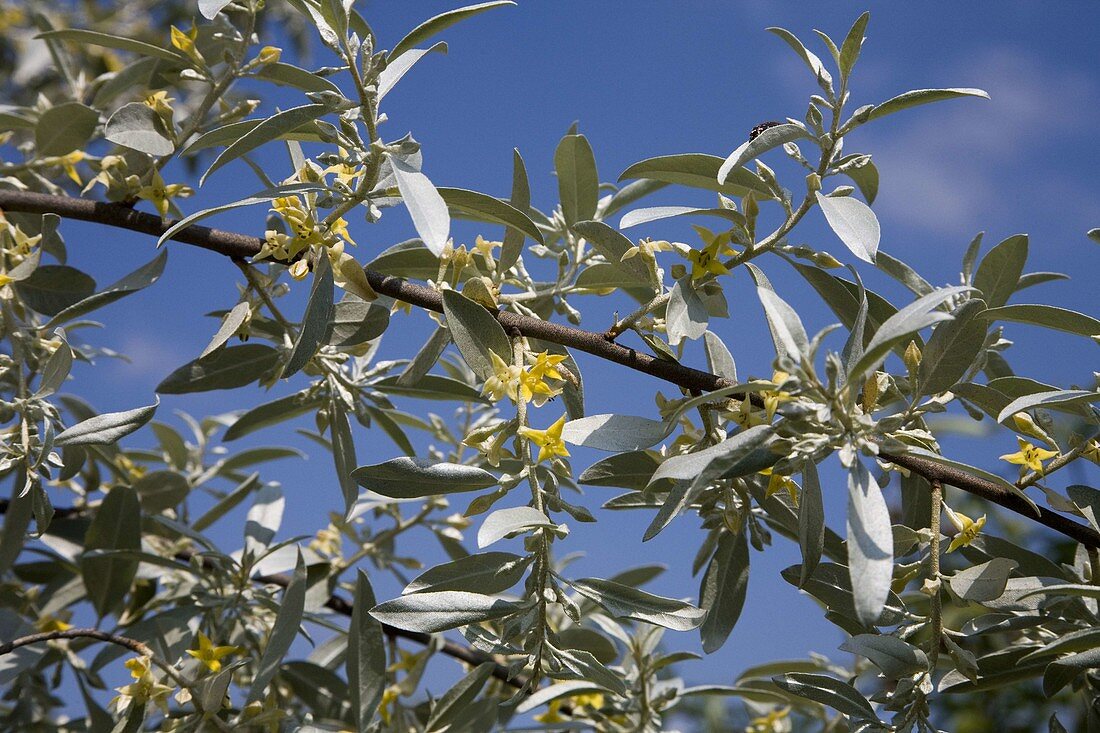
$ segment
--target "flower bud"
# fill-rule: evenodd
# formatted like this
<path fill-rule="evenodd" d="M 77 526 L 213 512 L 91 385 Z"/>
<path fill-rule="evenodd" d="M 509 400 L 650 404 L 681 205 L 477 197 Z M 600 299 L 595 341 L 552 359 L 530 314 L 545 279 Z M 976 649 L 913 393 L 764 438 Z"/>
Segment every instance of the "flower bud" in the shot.
<path fill-rule="evenodd" d="M 277 47 L 268 45 L 262 48 L 259 53 L 257 58 L 261 64 L 269 64 L 278 62 L 280 60 L 282 50 Z"/>
<path fill-rule="evenodd" d="M 807 190 L 811 193 L 821 190 L 821 176 L 815 172 L 808 174 L 806 178 Z"/>
<path fill-rule="evenodd" d="M 903 361 L 910 373 L 915 373 L 919 367 L 922 359 L 922 353 L 915 341 L 911 341 L 904 353 Z"/>

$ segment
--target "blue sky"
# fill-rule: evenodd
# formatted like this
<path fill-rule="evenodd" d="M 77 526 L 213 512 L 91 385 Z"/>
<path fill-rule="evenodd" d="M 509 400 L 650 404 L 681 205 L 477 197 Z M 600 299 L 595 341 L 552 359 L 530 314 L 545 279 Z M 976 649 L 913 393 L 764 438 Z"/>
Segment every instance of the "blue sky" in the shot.
<path fill-rule="evenodd" d="M 426 57 L 386 98 L 383 137 L 396 140 L 410 130 L 424 146 L 425 171 L 436 184 L 508 195 L 513 146 L 525 156 L 535 204 L 546 210 L 557 200 L 552 158 L 557 141 L 575 119 L 593 145 L 602 180 L 614 181 L 629 164 L 657 155 L 692 151 L 726 156 L 759 121 L 802 116 L 816 84 L 800 61 L 764 27 L 778 25 L 792 30 L 825 58 L 811 30 L 818 27 L 840 41 L 859 11 L 871 7 L 869 36 L 852 83 L 854 105 L 877 102 L 913 88 L 980 87 L 992 100 L 952 101 L 899 113 L 852 135 L 845 150 L 872 153 L 883 180 L 874 208 L 883 226 L 882 249 L 909 262 L 934 284 L 956 284 L 963 250 L 976 232 L 986 230 L 986 247 L 1020 231 L 1031 234 L 1031 269 L 1067 272 L 1074 280 L 1038 286 L 1015 302 L 1047 302 L 1097 315 L 1095 294 L 1100 250 L 1084 233 L 1100 224 L 1099 151 L 1092 128 L 1100 101 L 1099 42 L 1100 4 L 831 2 L 827 13 L 803 3 L 634 2 L 630 3 L 530 2 L 485 14 L 443 33 L 451 53 Z M 96 370 L 78 366 L 72 389 L 107 411 L 151 403 L 154 387 L 168 372 L 199 354 L 218 324 L 203 313 L 235 303 L 238 270 L 222 257 L 173 244 L 168 270 L 159 284 L 97 314 L 108 328 L 85 338 L 131 356 L 132 363 L 104 360 Z M 817 651 L 835 656 L 842 640 L 813 603 L 779 578 L 778 570 L 798 561 L 797 549 L 781 539 L 764 554 L 755 553 L 748 599 L 739 624 L 722 650 L 681 670 L 692 681 L 730 682 L 738 670 L 755 663 Z M 604 577 L 632 565 L 662 562 L 670 568 L 651 588 L 666 595 L 697 598 L 698 580 L 689 578 L 690 562 L 703 536 L 694 517 L 681 517 L 653 542 L 640 543 L 649 516 L 598 511 L 611 490 L 593 489 L 582 500 L 601 520 L 597 525 L 577 525 L 558 551 L 587 553 L 570 572 Z M 1017 343 L 1009 355 L 1018 373 L 1063 385 L 1090 385 L 1096 346 L 1083 339 L 1016 326 L 1007 336 Z M 288 510 L 281 536 L 312 532 L 340 502 L 330 460 L 312 450 L 310 460 L 271 464 L 264 473 L 283 482 Z M 766 376 L 774 356 L 759 304 L 743 271 L 728 284 L 731 318 L 711 325 L 731 348 L 742 376 Z M 153 239 L 69 223 L 64 228 L 73 262 L 107 283 L 153 256 Z M 656 416 L 649 394 L 668 385 L 580 356 L 589 413 L 619 412 Z M 439 2 L 358 4 L 387 47 L 420 21 L 454 5 Z M 298 381 L 263 394 L 258 388 L 163 399 L 158 420 L 181 408 L 200 416 L 271 399 L 301 387 Z M 813 330 L 834 320 L 821 302 L 783 262 L 762 260 L 760 264 Z M 392 208 L 375 227 L 351 220 L 360 258 L 415 235 L 406 213 Z M 216 173 L 185 212 L 224 202 L 259 188 L 243 163 Z M 954 439 L 945 443 L 960 459 L 1009 474 L 995 457 L 1015 449 L 1012 436 L 1003 430 L 992 437 Z M 411 355 L 426 336 L 430 320 L 418 314 L 397 318 L 384 339 L 387 359 Z M 851 261 L 815 210 L 791 237 Z M 377 462 L 400 454 L 385 436 L 355 428 L 361 464 Z M 625 299 L 578 299 L 588 329 L 609 326 L 612 309 L 629 310 Z M 257 207 L 214 219 L 213 226 L 259 233 L 265 212 Z M 835 472 L 824 473 L 831 525 L 843 533 L 843 483 Z M 307 420 L 260 434 L 248 444 L 285 444 L 311 449 L 291 428 L 312 426 Z M 707 192 L 669 188 L 643 204 L 713 204 Z M 869 286 L 900 302 L 904 296 L 871 266 L 857 265 Z M 687 221 L 627 234 L 693 240 Z M 803 176 L 774 153 L 765 158 L 796 191 Z M 219 529 L 227 550 L 238 547 L 242 512 Z M 276 178 L 289 173 L 285 156 L 274 146 L 265 159 Z M 697 635 L 668 633 L 668 645 L 699 652 Z M 404 403 L 411 411 L 449 413 L 442 403 Z M 470 242 L 482 228 L 455 225 L 456 242 Z M 575 450 L 577 473 L 600 456 Z M 378 580 L 379 598 L 397 593 L 397 584 Z M 302 298 L 298 292 L 286 307 L 300 313 Z M 698 349 L 689 349 L 688 362 L 703 365 Z M 539 414 L 540 426 L 557 416 Z"/>

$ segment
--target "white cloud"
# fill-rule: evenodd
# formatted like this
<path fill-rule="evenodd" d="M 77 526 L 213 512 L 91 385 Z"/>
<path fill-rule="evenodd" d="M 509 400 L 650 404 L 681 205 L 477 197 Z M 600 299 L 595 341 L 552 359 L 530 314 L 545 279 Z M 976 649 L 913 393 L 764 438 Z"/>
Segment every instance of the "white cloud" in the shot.
<path fill-rule="evenodd" d="M 902 112 L 870 129 L 859 147 L 873 153 L 883 176 L 882 193 L 875 206 L 882 217 L 956 240 L 988 227 L 1018 203 L 1020 186 L 1027 185 L 1026 199 L 1036 205 L 1047 204 L 1078 213 L 1093 204 L 1079 196 L 1064 196 L 1077 187 L 1063 166 L 1064 159 L 1052 159 L 1049 152 L 1068 138 L 1084 136 L 1099 98 L 1095 81 L 1084 74 L 1051 67 L 1019 49 L 995 48 L 958 62 L 959 68 L 945 77 L 969 79 L 989 92 L 992 100 L 961 100 L 940 103 L 918 111 Z"/>

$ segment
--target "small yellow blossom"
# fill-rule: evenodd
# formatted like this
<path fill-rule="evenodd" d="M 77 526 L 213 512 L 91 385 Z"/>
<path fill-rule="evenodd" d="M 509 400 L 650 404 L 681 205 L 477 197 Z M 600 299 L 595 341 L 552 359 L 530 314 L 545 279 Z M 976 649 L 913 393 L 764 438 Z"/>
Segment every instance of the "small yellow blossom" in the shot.
<path fill-rule="evenodd" d="M 349 188 L 354 188 L 358 183 L 364 172 L 362 167 L 357 167 L 349 162 L 343 161 L 327 168 L 322 172 L 325 174 L 334 173 L 337 180 L 345 185 Z M 348 153 L 343 147 L 338 147 L 340 154 L 345 159 Z"/>
<path fill-rule="evenodd" d="M 999 458 L 1013 464 L 1020 465 L 1035 471 L 1041 475 L 1044 470 L 1042 461 L 1052 458 L 1060 454 L 1056 451 L 1040 448 L 1018 436 L 1017 438 L 1020 449 L 1017 453 L 1003 455 Z"/>
<path fill-rule="evenodd" d="M 71 612 L 64 611 L 54 615 L 48 614 L 40 618 L 35 622 L 35 626 L 38 631 L 42 633 L 46 633 L 58 631 L 65 631 L 74 627 L 68 621 L 71 617 Z"/>
<path fill-rule="evenodd" d="M 198 635 L 198 649 L 191 649 L 185 650 L 187 654 L 197 659 L 212 672 L 217 672 L 222 668 L 221 658 L 233 654 L 240 654 L 244 650 L 236 646 L 214 646 L 210 639 L 200 631 Z"/>
<path fill-rule="evenodd" d="M 392 714 L 391 710 L 399 695 L 399 689 L 395 686 L 390 686 L 384 689 L 382 698 L 379 705 L 379 714 L 384 725 L 389 725 L 391 720 Z"/>
<path fill-rule="evenodd" d="M 537 463 L 558 456 L 569 457 L 569 453 L 562 438 L 562 433 L 567 416 L 564 414 L 546 430 L 537 430 L 526 426 L 519 429 L 519 433 L 539 446 L 540 450 L 537 459 Z"/>
<path fill-rule="evenodd" d="M 533 716 L 533 719 L 537 722 L 549 725 L 552 724 L 566 722 L 567 718 L 560 713 L 560 709 L 562 704 L 562 699 L 558 698 L 550 701 L 547 706 L 547 711 Z"/>
<path fill-rule="evenodd" d="M 774 473 L 772 467 L 758 472 L 762 475 L 769 476 L 769 482 L 766 490 L 765 497 L 769 497 L 784 489 L 790 496 L 794 505 L 798 506 L 798 494 L 799 488 L 797 484 L 790 476 L 786 476 Z"/>
<path fill-rule="evenodd" d="M 519 367 L 507 363 L 498 355 L 490 349 L 490 354 L 494 370 L 494 374 L 486 380 L 482 394 L 491 398 L 494 402 L 502 399 L 507 396 L 516 401 L 516 399 L 521 371 Z"/>
<path fill-rule="evenodd" d="M 502 242 L 496 241 L 490 241 L 485 239 L 479 234 L 476 238 L 474 248 L 487 262 L 491 262 L 495 260 L 493 250 L 502 247 Z"/>
<path fill-rule="evenodd" d="M 131 675 L 135 682 L 115 689 L 120 694 L 111 701 L 120 712 L 127 709 L 131 703 L 140 704 L 152 702 L 167 712 L 168 708 L 167 698 L 175 688 L 157 682 L 151 671 L 149 657 L 137 657 L 126 662 L 125 666 L 130 670 Z"/>
<path fill-rule="evenodd" d="M 785 707 L 780 709 L 772 711 L 766 715 L 753 718 L 750 722 L 749 726 L 745 728 L 745 733 L 788 733 L 792 730 L 792 726 L 789 716 L 791 707 Z"/>
<path fill-rule="evenodd" d="M 762 393 L 766 413 L 769 421 L 773 418 L 779 405 L 790 401 L 794 398 L 787 392 L 778 390 L 769 390 Z M 777 386 L 782 384 L 791 376 L 785 372 L 777 370 L 773 372 L 771 382 Z"/>
<path fill-rule="evenodd" d="M 172 199 L 177 197 L 184 198 L 191 196 L 195 192 L 190 187 L 183 184 L 170 184 L 166 185 L 159 171 L 154 169 L 150 183 L 140 188 L 137 192 L 138 198 L 150 201 L 154 206 L 162 218 L 167 216 L 172 205 Z"/>
<path fill-rule="evenodd" d="M 1085 458 L 1095 463 L 1100 464 L 1100 441 L 1092 438 L 1081 451 L 1080 455 Z"/>
<path fill-rule="evenodd" d="M 316 533 L 315 537 L 309 544 L 309 548 L 323 555 L 331 557 L 337 557 L 341 555 L 342 541 L 340 532 L 331 522 L 327 527 L 320 530 Z"/>
<path fill-rule="evenodd" d="M 301 259 L 292 264 L 289 269 L 289 273 L 292 278 L 297 281 L 304 279 L 308 275 L 309 267 L 307 260 Z"/>
<path fill-rule="evenodd" d="M 157 91 L 144 99 L 144 104 L 152 109 L 170 129 L 173 121 L 174 111 L 171 104 L 176 99 L 168 97 L 167 91 Z"/>
<path fill-rule="evenodd" d="M 529 359 L 533 356 L 534 362 L 529 371 L 537 378 L 541 379 L 545 377 L 550 377 L 554 379 L 561 380 L 565 379 L 562 375 L 556 368 L 566 359 L 566 355 L 551 355 L 544 351 L 536 355 L 527 354 Z"/>
<path fill-rule="evenodd" d="M 721 262 L 716 253 L 709 248 L 701 250 L 691 249 L 688 254 L 688 258 L 692 265 L 691 272 L 691 278 L 693 282 L 698 280 L 708 274 L 721 275 L 730 273 L 729 269 Z"/>
<path fill-rule="evenodd" d="M 204 64 L 204 59 L 195 44 L 198 33 L 198 28 L 192 24 L 192 28 L 186 33 L 174 26 L 171 26 L 171 42 L 172 46 L 181 51 L 193 61 L 198 64 Z"/>
<path fill-rule="evenodd" d="M 950 520 L 957 530 L 957 534 L 952 539 L 947 550 L 948 553 L 972 543 L 979 534 L 986 523 L 986 514 L 974 521 L 964 514 L 952 510 L 945 502 L 944 507 Z"/>
<path fill-rule="evenodd" d="M 639 255 L 646 260 L 655 260 L 655 253 L 665 251 L 672 251 L 674 248 L 672 244 L 665 240 L 653 240 L 646 238 L 639 241 L 638 245 L 628 248 L 619 261 L 625 261 Z"/>
<path fill-rule="evenodd" d="M 80 150 L 76 150 L 64 155 L 46 158 L 43 162 L 47 165 L 61 167 L 67 176 L 78 185 L 83 184 L 80 176 L 75 167 L 76 164 L 84 160 L 87 156 L 85 152 Z"/>

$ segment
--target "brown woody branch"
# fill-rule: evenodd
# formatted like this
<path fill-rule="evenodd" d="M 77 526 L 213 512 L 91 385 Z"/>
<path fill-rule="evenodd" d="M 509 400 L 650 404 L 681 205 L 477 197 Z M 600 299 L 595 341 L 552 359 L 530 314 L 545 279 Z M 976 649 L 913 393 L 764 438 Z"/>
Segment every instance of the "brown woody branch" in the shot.
<path fill-rule="evenodd" d="M 21 647 L 50 640 L 82 638 L 88 638 L 120 645 L 141 656 L 152 657 L 153 653 L 151 649 L 141 642 L 130 638 L 116 635 L 93 628 L 75 628 L 72 629 L 44 632 L 17 638 L 0 645 L 0 656 L 6 655 Z"/>
<path fill-rule="evenodd" d="M 523 335 L 568 346 L 678 385 L 687 390 L 711 391 L 733 385 L 730 381 L 714 374 L 650 356 L 610 341 L 603 334 L 502 311 L 495 314 L 507 333 L 517 329 Z M 998 484 L 960 470 L 944 466 L 919 456 L 882 452 L 879 457 L 933 481 L 939 481 L 976 495 L 1057 531 L 1089 547 L 1100 548 L 1100 532 L 1043 507 L 1036 513 L 1031 504 Z M 175 222 L 115 204 L 21 191 L 0 190 L 0 209 L 42 214 L 53 213 L 62 217 L 109 225 L 159 237 Z M 263 241 L 256 237 L 199 226 L 191 226 L 176 233 L 172 239 L 236 258 L 252 256 L 259 251 Z M 367 269 L 366 273 L 371 286 L 380 293 L 425 309 L 442 312 L 442 298 L 435 290 Z"/>

